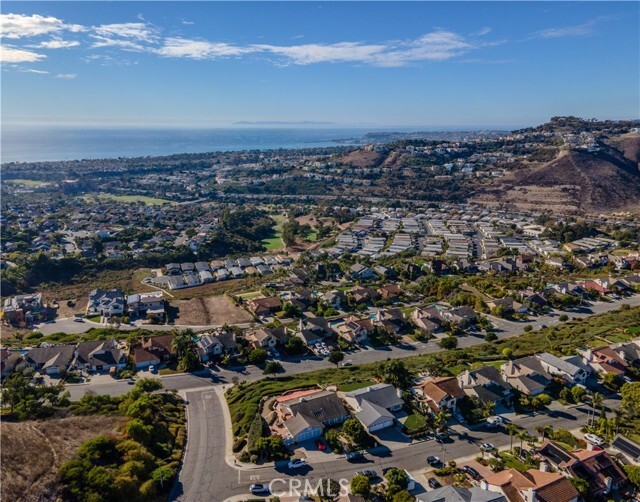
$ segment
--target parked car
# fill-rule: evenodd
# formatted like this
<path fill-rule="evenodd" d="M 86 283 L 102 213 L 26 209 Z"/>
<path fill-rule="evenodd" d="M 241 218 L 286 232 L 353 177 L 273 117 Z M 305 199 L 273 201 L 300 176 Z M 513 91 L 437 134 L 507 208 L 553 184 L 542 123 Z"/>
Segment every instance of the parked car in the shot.
<path fill-rule="evenodd" d="M 252 484 L 250 487 L 250 492 L 253 494 L 269 493 L 269 490 L 268 485 L 260 484 Z"/>
<path fill-rule="evenodd" d="M 486 422 L 487 426 L 492 427 L 497 427 L 503 424 L 504 420 L 499 416 L 491 416 L 486 419 Z"/>
<path fill-rule="evenodd" d="M 435 456 L 428 456 L 426 460 L 429 465 L 434 466 L 439 465 L 441 464 L 441 460 L 439 457 Z"/>
<path fill-rule="evenodd" d="M 360 460 L 364 458 L 364 454 L 362 452 L 358 451 L 351 451 L 346 454 L 346 459 L 349 461 L 355 461 Z"/>
<path fill-rule="evenodd" d="M 307 462 L 305 460 L 301 459 L 293 459 L 288 462 L 288 468 L 291 469 L 297 469 L 302 468 L 307 466 Z"/>
<path fill-rule="evenodd" d="M 604 440 L 595 434 L 588 433 L 584 435 L 585 440 L 592 444 L 596 446 L 601 446 L 604 444 Z"/>
<path fill-rule="evenodd" d="M 462 471 L 469 475 L 470 476 L 475 480 L 479 479 L 481 477 L 477 470 L 467 465 L 466 465 L 462 467 Z"/>
<path fill-rule="evenodd" d="M 495 446 L 493 444 L 489 443 L 482 443 L 480 447 L 482 451 L 488 452 L 491 451 L 495 450 Z"/>
<path fill-rule="evenodd" d="M 154 365 L 150 365 L 152 366 L 149 366 L 149 370 L 151 373 L 155 373 L 156 369 Z"/>
<path fill-rule="evenodd" d="M 432 477 L 428 479 L 428 485 L 433 489 L 439 488 L 442 486 L 438 480 L 434 477 Z"/>
<path fill-rule="evenodd" d="M 323 451 L 326 449 L 326 445 L 321 439 L 317 439 L 315 442 L 315 444 L 318 450 Z"/>
<path fill-rule="evenodd" d="M 362 470 L 364 471 L 360 471 L 356 472 L 356 475 L 360 475 L 365 476 L 370 479 L 378 477 L 377 476 L 377 472 L 374 470 Z"/>

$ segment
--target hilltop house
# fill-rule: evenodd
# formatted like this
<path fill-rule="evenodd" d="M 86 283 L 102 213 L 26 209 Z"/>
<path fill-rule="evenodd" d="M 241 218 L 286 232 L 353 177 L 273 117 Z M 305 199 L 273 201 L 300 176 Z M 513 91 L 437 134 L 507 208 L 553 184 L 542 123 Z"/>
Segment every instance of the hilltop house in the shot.
<path fill-rule="evenodd" d="M 81 370 L 87 370 L 97 372 L 108 371 L 112 368 L 122 369 L 126 367 L 127 358 L 125 353 L 121 350 L 114 338 L 103 341 L 91 341 L 81 342 L 77 345 L 74 356 L 73 366 Z"/>
<path fill-rule="evenodd" d="M 297 392 L 277 398 L 275 409 L 277 416 L 276 426 L 284 427 L 278 430 L 284 437 L 286 444 L 298 443 L 321 436 L 326 426 L 335 425 L 343 422 L 350 417 L 341 401 L 334 392 L 314 390 Z"/>
<path fill-rule="evenodd" d="M 165 314 L 165 303 L 162 291 L 156 291 L 129 295 L 127 298 L 127 307 L 130 315 L 143 316 L 152 316 L 159 321 L 163 321 Z"/>
<path fill-rule="evenodd" d="M 251 312 L 258 317 L 266 317 L 282 309 L 282 302 L 278 296 L 272 296 L 274 297 L 261 298 L 253 299 L 248 302 L 248 307 Z"/>
<path fill-rule="evenodd" d="M 535 396 L 544 392 L 547 386 L 551 383 L 553 379 L 551 374 L 545 370 L 540 360 L 533 356 L 531 356 L 509 361 L 500 367 L 501 374 L 507 383 L 521 392 L 531 396 Z"/>
<path fill-rule="evenodd" d="M 504 381 L 498 370 L 492 366 L 487 366 L 474 370 L 466 370 L 458 375 L 458 382 L 462 390 L 469 396 L 476 396 L 483 404 L 494 403 L 496 407 L 509 407 L 512 394 L 512 387 Z"/>
<path fill-rule="evenodd" d="M 393 426 L 395 419 L 393 413 L 399 411 L 405 403 L 401 397 L 401 390 L 397 389 L 389 384 L 377 384 L 372 386 L 360 389 L 350 392 L 344 394 L 345 401 L 350 408 L 354 410 L 356 416 L 368 432 L 372 432 L 384 429 Z"/>
<path fill-rule="evenodd" d="M 107 291 L 98 288 L 90 292 L 87 310 L 87 315 L 99 315 L 108 318 L 115 316 L 122 316 L 125 311 L 125 300 L 124 293 L 118 288 Z"/>
<path fill-rule="evenodd" d="M 413 388 L 413 392 L 420 404 L 430 412 L 435 413 L 445 410 L 456 413 L 458 400 L 466 396 L 465 392 L 460 387 L 456 377 L 440 377 L 430 379 Z"/>
<path fill-rule="evenodd" d="M 25 361 L 29 366 L 42 373 L 54 376 L 59 375 L 61 371 L 66 371 L 69 367 L 74 356 L 75 347 L 71 345 L 55 345 L 50 347 L 44 347 L 32 349 L 25 354 Z"/>
<path fill-rule="evenodd" d="M 587 378 L 590 373 L 590 369 L 584 364 L 579 356 L 566 356 L 560 358 L 547 352 L 536 354 L 535 357 L 541 362 L 542 366 L 549 374 L 563 378 L 569 385 L 584 384 Z"/>
<path fill-rule="evenodd" d="M 613 373 L 622 376 L 625 372 L 628 364 L 622 356 L 612 348 L 608 346 L 604 346 L 597 348 L 589 348 L 582 351 L 583 359 L 583 363 L 591 367 L 596 373 Z"/>

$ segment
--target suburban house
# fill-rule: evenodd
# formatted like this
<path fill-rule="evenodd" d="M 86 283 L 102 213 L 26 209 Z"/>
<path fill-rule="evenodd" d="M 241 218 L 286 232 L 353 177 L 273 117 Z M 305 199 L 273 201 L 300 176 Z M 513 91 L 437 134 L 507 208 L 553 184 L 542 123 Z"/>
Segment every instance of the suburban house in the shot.
<path fill-rule="evenodd" d="M 506 297 L 504 298 L 491 300 L 486 303 L 489 309 L 493 309 L 498 307 L 502 307 L 505 312 L 512 312 L 527 313 L 527 307 L 510 297 Z"/>
<path fill-rule="evenodd" d="M 584 384 L 590 372 L 589 368 L 584 364 L 579 356 L 570 356 L 560 357 L 544 352 L 534 356 L 541 361 L 542 366 L 549 374 L 563 378 L 569 385 Z"/>
<path fill-rule="evenodd" d="M 640 363 L 640 340 L 635 340 L 630 342 L 613 345 L 612 348 L 627 364 L 635 366 Z"/>
<path fill-rule="evenodd" d="M 274 348 L 278 344 L 278 340 L 273 336 L 265 329 L 258 329 L 246 333 L 245 337 L 255 348 L 266 349 L 270 349 Z"/>
<path fill-rule="evenodd" d="M 165 303 L 162 291 L 156 291 L 129 295 L 127 298 L 127 307 L 130 315 L 143 316 L 151 316 L 160 321 L 164 320 L 165 312 Z"/>
<path fill-rule="evenodd" d="M 481 488 L 488 491 L 503 494 L 509 502 L 578 502 L 580 495 L 569 479 L 561 474 L 542 470 L 532 469 L 522 472 L 512 468 L 495 473 L 481 481 Z"/>
<path fill-rule="evenodd" d="M 73 366 L 79 369 L 97 372 L 108 371 L 112 368 L 122 369 L 126 367 L 127 359 L 126 355 L 117 344 L 116 339 L 112 339 L 103 341 L 91 341 L 81 342 L 77 345 L 73 362 Z"/>
<path fill-rule="evenodd" d="M 283 426 L 279 431 L 284 437 L 286 444 L 298 443 L 321 436 L 325 427 L 341 423 L 348 419 L 349 414 L 335 392 L 321 391 L 314 389 L 312 390 L 296 392 L 292 394 L 283 396 L 277 399 L 275 409 L 277 417 L 276 427 Z"/>
<path fill-rule="evenodd" d="M 145 338 L 142 339 L 142 347 L 143 347 L 159 355 L 162 361 L 166 361 L 175 356 L 176 352 L 172 345 L 173 339 L 173 335 L 169 334 L 161 335 Z"/>
<path fill-rule="evenodd" d="M 144 347 L 137 346 L 133 348 L 132 355 L 133 360 L 135 365 L 135 369 L 139 370 L 140 369 L 147 368 L 151 366 L 159 365 L 161 361 L 161 355 Z"/>
<path fill-rule="evenodd" d="M 361 280 L 377 279 L 378 277 L 376 273 L 370 268 L 358 263 L 356 263 L 350 267 L 349 272 L 352 279 L 363 279 Z"/>
<path fill-rule="evenodd" d="M 433 313 L 425 309 L 416 308 L 411 315 L 411 320 L 422 333 L 426 335 L 431 335 L 440 330 L 441 319 L 433 315 Z"/>
<path fill-rule="evenodd" d="M 347 302 L 346 294 L 342 291 L 337 290 L 335 291 L 330 291 L 326 293 L 322 297 L 324 302 L 325 302 L 331 307 L 338 310 L 346 306 Z"/>
<path fill-rule="evenodd" d="M 2 320 L 8 324 L 17 326 L 23 323 L 29 324 L 37 319 L 38 314 L 42 312 L 43 308 L 42 293 L 22 295 L 16 295 L 6 299 L 4 303 L 2 314 Z"/>
<path fill-rule="evenodd" d="M 380 297 L 379 293 L 375 289 L 358 285 L 352 288 L 349 292 L 356 304 L 365 303 L 371 303 L 379 299 Z"/>
<path fill-rule="evenodd" d="M 479 487 L 472 487 L 470 488 L 448 485 L 421 494 L 416 497 L 416 502 L 509 502 L 503 494 L 485 490 Z"/>
<path fill-rule="evenodd" d="M 618 457 L 622 457 L 623 463 L 628 464 L 640 465 L 640 444 L 622 435 L 619 434 L 610 442 L 611 448 L 619 452 Z"/>
<path fill-rule="evenodd" d="M 0 373 L 2 377 L 8 376 L 10 374 L 14 371 L 17 364 L 22 358 L 21 353 L 16 351 L 10 351 L 6 348 L 0 348 L 0 363 L 1 369 Z"/>
<path fill-rule="evenodd" d="M 459 385 L 456 377 L 440 377 L 426 380 L 418 386 L 413 388 L 413 393 L 417 398 L 419 403 L 433 413 L 437 413 L 443 410 L 456 412 L 458 400 L 466 396 L 466 395 Z"/>
<path fill-rule="evenodd" d="M 224 351 L 224 346 L 215 334 L 207 333 L 202 335 L 196 343 L 196 350 L 202 362 L 208 362 L 213 356 L 221 355 Z"/>
<path fill-rule="evenodd" d="M 334 327 L 339 336 L 350 343 L 361 342 L 365 341 L 368 337 L 375 330 L 371 319 L 360 319 L 353 315 L 348 317 L 341 323 Z"/>
<path fill-rule="evenodd" d="M 349 407 L 354 410 L 355 416 L 363 425 L 368 432 L 372 432 L 384 429 L 393 426 L 395 421 L 395 417 L 393 413 L 399 411 L 404 405 L 400 390 L 389 384 L 377 384 L 372 386 L 345 393 L 344 398 Z"/>
<path fill-rule="evenodd" d="M 628 364 L 621 355 L 612 348 L 608 346 L 604 346 L 597 348 L 589 348 L 582 351 L 583 359 L 583 363 L 589 366 L 598 373 L 613 373 L 622 376 L 625 372 Z"/>
<path fill-rule="evenodd" d="M 45 373 L 49 375 L 59 375 L 62 370 L 66 371 L 69 367 L 74 356 L 75 347 L 71 345 L 56 345 L 49 347 L 44 347 L 32 349 L 25 354 L 25 361 L 28 365 L 41 373 Z"/>
<path fill-rule="evenodd" d="M 331 336 L 333 332 L 326 318 L 322 317 L 313 317 L 311 318 L 304 318 L 299 321 L 299 328 L 301 332 L 311 332 L 315 335 L 322 337 L 326 337 Z"/>
<path fill-rule="evenodd" d="M 87 315 L 98 315 L 109 318 L 113 316 L 122 316 L 125 311 L 125 300 L 124 293 L 118 288 L 107 291 L 98 288 L 90 292 L 87 310 Z"/>
<path fill-rule="evenodd" d="M 394 300 L 400 297 L 402 292 L 400 287 L 396 284 L 388 284 L 386 285 L 380 286 L 377 290 L 383 300 Z"/>
<path fill-rule="evenodd" d="M 373 323 L 382 327 L 388 334 L 396 334 L 402 331 L 406 324 L 406 320 L 404 314 L 400 308 L 394 308 L 390 309 L 382 309 L 377 312 Z"/>
<path fill-rule="evenodd" d="M 484 404 L 495 403 L 497 409 L 500 406 L 509 407 L 512 394 L 512 389 L 510 385 L 504 381 L 499 371 L 492 366 L 487 366 L 474 370 L 466 370 L 458 375 L 458 382 L 462 390 L 469 396 L 475 396 Z"/>
<path fill-rule="evenodd" d="M 589 483 L 589 494 L 596 499 L 607 495 L 624 485 L 627 481 L 627 476 L 605 450 L 588 450 L 580 449 L 569 452 L 552 441 L 547 441 L 536 449 L 537 453 L 558 470 L 568 476 L 584 479 Z"/>
<path fill-rule="evenodd" d="M 282 309 L 282 302 L 278 296 L 272 296 L 274 297 L 261 298 L 253 299 L 248 302 L 248 308 L 252 313 L 258 317 L 266 317 Z"/>
<path fill-rule="evenodd" d="M 455 324 L 464 329 L 474 323 L 477 319 L 477 314 L 472 307 L 466 306 L 462 306 L 456 307 L 447 310 L 443 310 L 441 313 L 444 318 L 450 322 Z"/>
<path fill-rule="evenodd" d="M 507 383 L 521 392 L 531 396 L 535 396 L 544 392 L 546 388 L 553 380 L 552 375 L 545 370 L 540 360 L 533 356 L 526 357 L 509 361 L 501 366 L 501 375 Z"/>

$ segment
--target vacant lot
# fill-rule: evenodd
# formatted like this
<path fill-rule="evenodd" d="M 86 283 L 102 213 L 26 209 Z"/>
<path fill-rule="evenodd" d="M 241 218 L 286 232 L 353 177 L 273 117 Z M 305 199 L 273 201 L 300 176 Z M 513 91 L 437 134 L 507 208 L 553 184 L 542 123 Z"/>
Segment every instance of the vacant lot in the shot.
<path fill-rule="evenodd" d="M 171 310 L 177 309 L 177 316 L 174 322 L 177 325 L 194 325 L 198 326 L 230 324 L 235 324 L 249 322 L 253 319 L 246 311 L 235 305 L 227 296 L 219 295 L 185 300 L 174 300 L 170 302 Z"/>
<path fill-rule="evenodd" d="M 116 433 L 124 417 L 83 416 L 37 421 L 29 421 L 17 423 L 3 423 L 0 433 L 2 443 L 0 472 L 1 476 L 1 499 L 9 501 L 32 502 L 52 501 L 57 499 L 57 471 L 62 464 L 72 458 L 81 443 L 100 434 Z"/>

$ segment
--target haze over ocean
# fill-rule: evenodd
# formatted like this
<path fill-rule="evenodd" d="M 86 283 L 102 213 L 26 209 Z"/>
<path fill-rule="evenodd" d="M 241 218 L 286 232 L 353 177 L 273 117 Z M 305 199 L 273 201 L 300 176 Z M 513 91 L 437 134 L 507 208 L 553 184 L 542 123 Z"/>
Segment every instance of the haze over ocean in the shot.
<path fill-rule="evenodd" d="M 473 130 L 482 129 L 477 127 L 370 127 L 366 128 L 322 127 L 249 127 L 198 129 L 136 128 L 103 128 L 4 126 L 2 134 L 1 162 L 28 162 L 166 155 L 186 153 L 259 149 L 330 147 L 349 143 L 336 143 L 336 139 L 360 138 L 368 132 L 385 131 L 409 132 L 414 131 Z"/>

